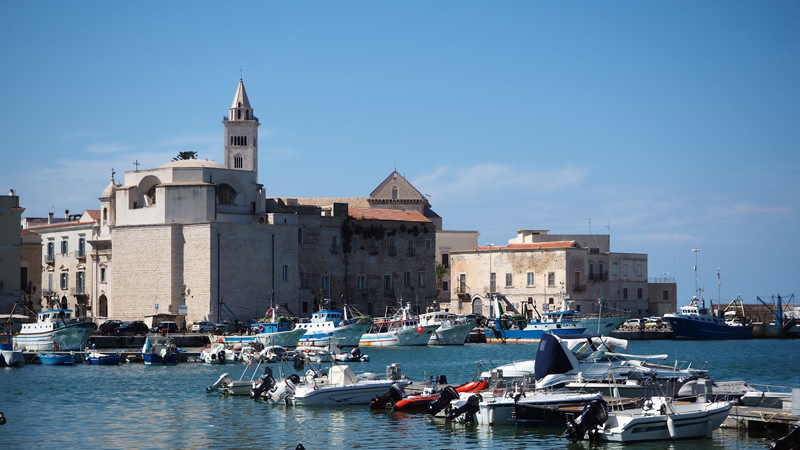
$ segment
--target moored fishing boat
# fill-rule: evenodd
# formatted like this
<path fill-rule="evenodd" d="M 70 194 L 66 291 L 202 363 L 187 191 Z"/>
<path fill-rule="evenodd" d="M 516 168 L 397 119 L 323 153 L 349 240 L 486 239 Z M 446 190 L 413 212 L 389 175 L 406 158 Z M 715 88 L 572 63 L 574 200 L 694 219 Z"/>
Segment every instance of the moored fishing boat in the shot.
<path fill-rule="evenodd" d="M 410 305 L 405 306 L 407 307 L 401 309 L 398 315 L 392 318 L 375 321 L 370 329 L 362 335 L 358 345 L 365 346 L 427 346 L 433 332 L 438 328 L 438 325 L 420 325 L 419 320 L 409 315 Z"/>
<path fill-rule="evenodd" d="M 298 328 L 305 330 L 298 342 L 298 346 L 325 347 L 333 337 L 338 340 L 338 344 L 342 349 L 357 347 L 362 336 L 372 325 L 372 321 L 367 319 L 351 319 L 347 317 L 347 309 L 343 310 L 324 310 L 313 313 L 310 322 L 296 324 Z"/>
<path fill-rule="evenodd" d="M 121 357 L 119 353 L 102 353 L 95 350 L 86 353 L 86 358 L 87 362 L 91 364 L 102 365 L 117 365 L 121 362 Z"/>
<path fill-rule="evenodd" d="M 174 365 L 178 363 L 178 349 L 171 338 L 158 336 L 151 336 L 146 338 L 142 350 L 142 357 L 146 365 Z"/>
<path fill-rule="evenodd" d="M 726 339 L 752 339 L 753 329 L 752 325 L 728 324 L 724 318 L 713 315 L 705 305 L 705 300 L 694 296 L 689 305 L 681 306 L 680 313 L 670 313 L 664 314 L 663 318 L 669 322 L 676 339 L 696 339 L 700 340 L 711 339 L 719 340 Z"/>
<path fill-rule="evenodd" d="M 429 345 L 463 345 L 466 341 L 471 331 L 477 325 L 474 323 L 464 323 L 458 321 L 456 315 L 443 311 L 435 311 L 419 315 L 419 324 L 423 326 L 432 325 L 438 326 L 432 334 L 429 340 Z"/>
<path fill-rule="evenodd" d="M 59 354 L 55 353 L 41 352 L 43 353 L 37 353 L 37 357 L 42 364 L 49 365 L 74 365 L 82 361 L 81 357 L 73 352 Z"/>
<path fill-rule="evenodd" d="M 21 350 L 50 352 L 57 351 L 79 351 L 84 348 L 96 326 L 93 322 L 81 321 L 72 317 L 73 311 L 68 309 L 56 309 L 41 312 L 37 314 L 37 322 L 33 323 L 22 324 L 19 334 L 13 336 L 14 347 Z"/>
<path fill-rule="evenodd" d="M 503 310 L 499 300 L 501 296 L 496 295 L 493 301 L 496 316 L 485 331 L 486 343 L 538 343 L 544 334 L 564 335 L 569 334 L 580 334 L 586 332 L 586 327 L 582 325 L 579 313 L 567 307 L 567 297 L 562 297 L 562 306 L 551 312 L 539 313 L 534 309 L 539 316 L 528 321 L 504 317 Z"/>
<path fill-rule="evenodd" d="M 235 344 L 240 343 L 244 345 L 250 345 L 257 342 L 267 346 L 276 345 L 288 348 L 293 348 L 297 347 L 300 337 L 305 333 L 304 329 L 296 328 L 293 322 L 288 317 L 278 317 L 278 308 L 271 308 L 265 313 L 265 317 L 259 321 L 251 324 L 251 328 L 256 334 L 235 335 L 227 336 L 222 335 L 212 336 L 212 341 L 228 344 Z"/>

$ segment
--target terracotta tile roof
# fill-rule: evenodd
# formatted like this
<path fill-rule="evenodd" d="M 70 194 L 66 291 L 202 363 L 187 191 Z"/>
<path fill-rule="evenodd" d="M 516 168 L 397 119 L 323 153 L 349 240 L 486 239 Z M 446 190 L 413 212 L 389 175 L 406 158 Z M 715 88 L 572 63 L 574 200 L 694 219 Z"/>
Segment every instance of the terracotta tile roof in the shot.
<path fill-rule="evenodd" d="M 298 206 L 317 206 L 321 207 L 326 206 L 330 206 L 334 203 L 346 203 L 351 207 L 359 207 L 368 208 L 369 204 L 366 198 L 315 198 L 281 197 L 274 197 L 277 199 L 281 199 L 285 204 L 289 205 L 289 199 L 295 200 Z"/>
<path fill-rule="evenodd" d="M 500 250 L 506 249 L 511 250 L 526 250 L 546 249 L 567 248 L 574 247 L 579 248 L 576 243 L 576 241 L 554 241 L 552 242 L 524 243 L 519 243 L 509 244 L 505 246 L 492 246 L 491 250 Z M 476 247 L 476 251 L 487 251 L 491 249 L 488 245 L 481 247 Z"/>
<path fill-rule="evenodd" d="M 36 233 L 32 232 L 25 229 L 22 229 L 21 231 L 21 235 L 39 235 Z"/>
<path fill-rule="evenodd" d="M 349 207 L 349 216 L 357 220 L 381 220 L 394 221 L 421 222 L 430 223 L 431 221 L 422 214 L 416 211 L 394 210 L 366 208 L 359 208 Z"/>
<path fill-rule="evenodd" d="M 86 212 L 93 220 L 98 221 L 100 220 L 101 215 L 101 211 L 99 210 L 86 210 Z"/>

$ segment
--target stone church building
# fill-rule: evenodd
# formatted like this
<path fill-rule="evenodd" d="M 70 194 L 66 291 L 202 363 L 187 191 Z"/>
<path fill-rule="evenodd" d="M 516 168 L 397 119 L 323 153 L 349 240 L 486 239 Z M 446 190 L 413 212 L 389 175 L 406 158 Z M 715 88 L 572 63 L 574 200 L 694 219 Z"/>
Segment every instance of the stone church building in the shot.
<path fill-rule="evenodd" d="M 231 313 L 244 322 L 263 316 L 270 306 L 283 305 L 298 316 L 308 316 L 329 299 L 333 306 L 352 305 L 371 315 L 382 315 L 387 308 L 409 303 L 421 310 L 438 295 L 434 271 L 436 228 L 442 223 L 423 196 L 395 171 L 366 199 L 304 199 L 268 198 L 258 179 L 258 131 L 259 125 L 241 79 L 228 115 L 224 120 L 224 164 L 196 159 L 174 161 L 157 168 L 125 172 L 123 183 L 117 184 L 113 178 L 101 196 L 99 225 L 90 242 L 94 265 L 102 265 L 106 284 L 94 286 L 90 308 L 99 312 L 102 290 L 108 317 L 132 321 L 156 314 L 184 314 L 187 323 L 197 320 L 218 321 Z"/>

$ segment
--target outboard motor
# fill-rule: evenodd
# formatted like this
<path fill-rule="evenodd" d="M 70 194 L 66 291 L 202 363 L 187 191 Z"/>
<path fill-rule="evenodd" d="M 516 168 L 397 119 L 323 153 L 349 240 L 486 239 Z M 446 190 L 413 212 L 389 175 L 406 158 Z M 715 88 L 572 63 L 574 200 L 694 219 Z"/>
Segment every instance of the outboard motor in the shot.
<path fill-rule="evenodd" d="M 274 406 L 281 402 L 285 402 L 287 398 L 293 396 L 296 390 L 294 384 L 288 379 L 286 379 L 281 382 L 275 388 L 268 391 L 266 396 L 266 400 L 270 405 Z"/>
<path fill-rule="evenodd" d="M 435 401 L 428 405 L 428 414 L 435 415 L 445 408 L 446 406 L 450 405 L 451 401 L 460 397 L 458 393 L 452 386 L 448 386 L 441 390 L 438 397 Z"/>
<path fill-rule="evenodd" d="M 298 353 L 295 357 L 294 359 L 293 366 L 296 371 L 302 372 L 304 369 L 305 363 L 305 359 L 302 353 Z"/>
<path fill-rule="evenodd" d="M 207 393 L 211 393 L 226 385 L 228 385 L 232 380 L 228 373 L 223 373 L 220 377 L 215 383 L 207 387 L 206 390 Z"/>
<path fill-rule="evenodd" d="M 221 349 L 216 355 L 218 360 L 220 364 L 224 364 L 226 361 L 226 356 L 225 358 L 226 353 L 225 349 Z"/>
<path fill-rule="evenodd" d="M 272 375 L 273 371 L 271 367 L 265 367 L 264 374 L 258 380 L 251 391 L 251 398 L 256 399 L 260 398 L 264 392 L 270 390 L 275 387 L 276 383 Z"/>
<path fill-rule="evenodd" d="M 361 353 L 358 347 L 355 347 L 351 350 L 350 355 L 355 361 L 361 357 Z"/>
<path fill-rule="evenodd" d="M 388 404 L 392 403 L 392 404 L 404 398 L 405 394 L 404 390 L 399 386 L 395 383 L 390 386 L 386 393 L 380 396 L 376 396 L 370 403 L 370 409 L 374 410 L 379 409 L 384 409 Z"/>
<path fill-rule="evenodd" d="M 567 429 L 567 437 L 573 442 L 584 438 L 586 432 L 589 432 L 590 439 L 594 439 L 597 433 L 597 429 L 603 425 L 608 419 L 607 403 L 601 399 L 593 400 L 584 407 L 580 416 L 575 420 L 569 418 Z"/>
<path fill-rule="evenodd" d="M 446 416 L 446 420 L 456 420 L 459 416 L 464 415 L 464 422 L 469 423 L 473 423 L 475 419 L 475 415 L 479 410 L 479 404 L 482 400 L 482 396 L 479 394 L 472 394 L 467 400 L 466 404 L 450 412 Z"/>

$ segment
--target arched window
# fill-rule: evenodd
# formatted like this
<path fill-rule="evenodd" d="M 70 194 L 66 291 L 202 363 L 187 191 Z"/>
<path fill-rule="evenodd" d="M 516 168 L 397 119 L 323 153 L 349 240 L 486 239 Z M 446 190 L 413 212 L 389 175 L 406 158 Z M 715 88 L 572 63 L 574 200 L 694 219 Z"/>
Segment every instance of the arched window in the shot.
<path fill-rule="evenodd" d="M 218 200 L 220 204 L 232 204 L 234 198 L 237 193 L 233 187 L 228 184 L 223 183 L 216 186 L 216 193 Z"/>
<path fill-rule="evenodd" d="M 108 212 L 107 208 L 104 208 L 103 211 L 103 222 L 107 222 L 108 220 Z"/>
<path fill-rule="evenodd" d="M 396 186 L 392 188 L 392 199 L 394 200 L 398 199 L 398 189 Z"/>

